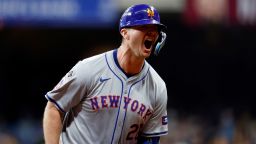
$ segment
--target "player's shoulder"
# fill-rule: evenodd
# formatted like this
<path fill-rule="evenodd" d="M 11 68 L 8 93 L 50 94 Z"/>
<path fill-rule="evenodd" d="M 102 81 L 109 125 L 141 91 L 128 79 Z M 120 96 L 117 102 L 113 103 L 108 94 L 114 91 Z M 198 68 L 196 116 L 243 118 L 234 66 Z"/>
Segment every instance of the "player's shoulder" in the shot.
<path fill-rule="evenodd" d="M 165 86 L 165 81 L 163 79 L 153 67 L 147 62 L 146 63 L 149 67 L 149 72 L 148 73 L 151 78 L 152 78 L 153 83 L 156 83 L 157 85 L 161 85 Z"/>
<path fill-rule="evenodd" d="M 92 75 L 97 72 L 103 70 L 101 69 L 105 69 L 106 65 L 105 58 L 105 54 L 109 52 L 103 52 L 105 53 L 101 53 L 87 58 L 81 60 L 75 65 L 74 70 L 75 71 L 82 76 L 87 76 Z"/>
<path fill-rule="evenodd" d="M 148 83 L 151 90 L 152 88 L 152 90 L 154 94 L 153 93 L 154 100 L 152 100 L 153 105 L 157 105 L 160 104 L 160 105 L 167 102 L 167 89 L 165 81 L 163 79 L 151 65 L 149 65 L 149 70 L 148 74 L 149 78 L 149 83 Z"/>
<path fill-rule="evenodd" d="M 95 69 L 96 67 L 100 68 L 101 66 L 105 66 L 105 56 L 106 54 L 111 52 L 113 50 L 109 50 L 111 51 L 108 51 L 98 54 L 85 58 L 80 61 L 80 65 L 84 67 L 88 67 L 93 68 Z"/>
<path fill-rule="evenodd" d="M 104 55 L 108 52 L 103 52 L 105 53 L 99 53 L 101 54 L 94 55 L 90 57 L 82 59 L 81 62 L 82 64 L 95 63 L 100 61 L 104 59 Z"/>

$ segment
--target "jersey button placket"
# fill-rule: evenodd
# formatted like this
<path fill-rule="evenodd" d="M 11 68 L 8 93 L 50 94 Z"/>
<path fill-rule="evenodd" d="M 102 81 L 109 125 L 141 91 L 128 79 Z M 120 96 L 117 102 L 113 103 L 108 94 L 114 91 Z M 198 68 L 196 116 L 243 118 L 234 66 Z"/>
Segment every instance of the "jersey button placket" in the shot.
<path fill-rule="evenodd" d="M 124 90 L 123 90 L 123 96 L 124 96 L 123 99 L 124 99 L 124 97 L 128 97 L 128 82 L 127 81 L 124 82 Z M 125 115 L 126 115 L 126 110 L 125 109 L 123 109 L 123 117 L 122 117 L 122 121 L 119 121 L 119 126 L 123 128 L 123 125 L 125 124 Z M 124 103 L 124 100 L 122 100 L 122 107 L 124 107 L 125 103 Z M 125 131 L 122 129 L 122 131 Z M 121 132 L 121 134 L 124 132 Z M 120 143 L 120 141 L 119 142 L 118 144 Z M 121 140 L 121 139 L 120 140 Z"/>
<path fill-rule="evenodd" d="M 124 93 L 123 91 L 125 97 L 126 95 L 127 97 L 127 89 L 128 85 L 127 81 L 125 81 L 124 86 Z"/>
<path fill-rule="evenodd" d="M 122 127 L 122 121 L 119 121 L 118 124 L 119 127 Z"/>

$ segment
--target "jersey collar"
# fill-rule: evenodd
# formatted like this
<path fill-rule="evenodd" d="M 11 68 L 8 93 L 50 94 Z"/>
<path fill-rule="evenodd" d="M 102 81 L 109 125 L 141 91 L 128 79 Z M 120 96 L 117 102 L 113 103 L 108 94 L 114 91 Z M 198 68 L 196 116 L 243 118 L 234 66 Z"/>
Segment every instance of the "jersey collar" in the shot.
<path fill-rule="evenodd" d="M 117 53 L 118 49 L 115 49 L 107 55 L 108 61 L 109 59 L 110 67 L 115 70 L 115 73 L 119 75 L 125 79 L 131 80 L 136 79 L 140 77 L 145 76 L 148 71 L 149 67 L 149 64 L 145 61 L 141 71 L 138 74 L 132 75 L 127 74 L 121 67 L 119 63 L 118 62 L 117 57 Z"/>

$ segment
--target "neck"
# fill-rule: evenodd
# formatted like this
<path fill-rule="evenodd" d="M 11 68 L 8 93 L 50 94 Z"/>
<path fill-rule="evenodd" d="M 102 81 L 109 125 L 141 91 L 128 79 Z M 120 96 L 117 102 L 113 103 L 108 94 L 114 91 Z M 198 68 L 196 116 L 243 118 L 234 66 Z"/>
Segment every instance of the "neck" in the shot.
<path fill-rule="evenodd" d="M 145 59 L 142 59 L 135 56 L 134 55 L 129 49 L 125 49 L 124 47 L 120 46 L 118 50 L 117 55 L 118 62 L 121 67 L 127 74 L 132 74 L 130 75 L 136 74 L 140 72 L 143 66 Z"/>

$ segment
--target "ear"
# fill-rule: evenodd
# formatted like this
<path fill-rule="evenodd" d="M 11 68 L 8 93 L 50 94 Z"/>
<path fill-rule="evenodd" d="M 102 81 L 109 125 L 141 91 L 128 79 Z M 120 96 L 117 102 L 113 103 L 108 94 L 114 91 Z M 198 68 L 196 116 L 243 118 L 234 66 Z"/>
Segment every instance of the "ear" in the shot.
<path fill-rule="evenodd" d="M 120 33 L 124 39 L 130 40 L 129 39 L 128 29 L 124 28 L 122 28 L 120 32 Z"/>

